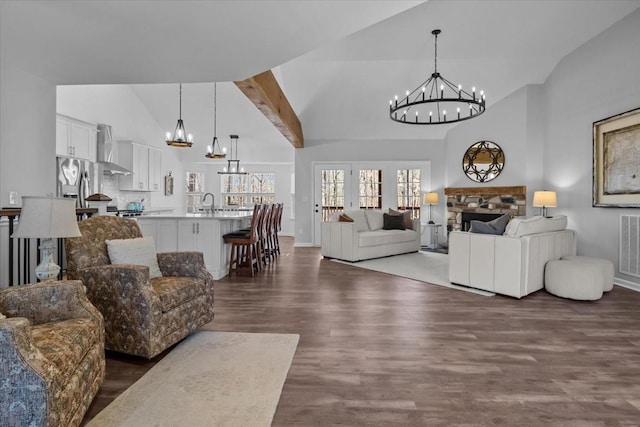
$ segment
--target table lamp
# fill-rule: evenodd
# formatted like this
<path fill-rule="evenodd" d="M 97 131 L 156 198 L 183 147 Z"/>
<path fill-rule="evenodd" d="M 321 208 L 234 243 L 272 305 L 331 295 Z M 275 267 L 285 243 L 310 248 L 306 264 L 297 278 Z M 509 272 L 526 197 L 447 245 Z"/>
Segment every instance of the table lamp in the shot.
<path fill-rule="evenodd" d="M 555 191 L 535 191 L 533 199 L 533 207 L 541 207 L 541 215 L 546 218 L 547 212 L 547 207 L 557 207 L 557 196 Z"/>
<path fill-rule="evenodd" d="M 76 198 L 65 198 L 22 196 L 22 206 L 16 231 L 12 234 L 12 238 L 41 238 L 41 243 L 39 247 L 41 263 L 35 269 L 36 278 L 40 281 L 54 280 L 60 272 L 60 267 L 55 263 L 53 253 L 53 238 L 76 237 L 81 236 L 77 223 L 75 210 Z"/>
<path fill-rule="evenodd" d="M 428 223 L 430 224 L 434 224 L 434 221 L 432 221 L 431 216 L 432 205 L 437 205 L 439 202 L 438 192 L 429 192 L 423 194 L 423 205 L 428 205 L 429 207 L 429 218 Z"/>

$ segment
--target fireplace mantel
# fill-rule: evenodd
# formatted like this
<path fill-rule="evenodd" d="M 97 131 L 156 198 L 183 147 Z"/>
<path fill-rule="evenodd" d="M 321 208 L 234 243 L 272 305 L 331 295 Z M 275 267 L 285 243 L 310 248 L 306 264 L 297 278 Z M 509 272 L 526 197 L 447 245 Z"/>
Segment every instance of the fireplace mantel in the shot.
<path fill-rule="evenodd" d="M 447 198 L 447 225 L 449 230 L 459 230 L 463 229 L 462 213 L 471 213 L 480 215 L 487 214 L 488 219 L 492 219 L 498 214 L 508 214 L 512 216 L 522 216 L 526 215 L 526 186 L 503 186 L 501 187 L 448 187 L 444 189 L 444 193 Z"/>
<path fill-rule="evenodd" d="M 500 187 L 448 187 L 444 189 L 444 194 L 448 196 L 451 195 L 526 195 L 526 186 L 504 186 Z"/>

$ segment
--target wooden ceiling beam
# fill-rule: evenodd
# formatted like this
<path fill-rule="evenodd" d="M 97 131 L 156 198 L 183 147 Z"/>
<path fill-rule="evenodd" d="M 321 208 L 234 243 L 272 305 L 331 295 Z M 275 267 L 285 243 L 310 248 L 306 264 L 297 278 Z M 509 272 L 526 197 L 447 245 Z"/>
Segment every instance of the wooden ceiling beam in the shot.
<path fill-rule="evenodd" d="M 272 72 L 269 70 L 242 81 L 238 81 L 234 82 L 239 89 L 246 95 L 267 118 L 285 137 L 296 148 L 303 148 L 304 144 L 302 128 L 301 123 L 282 90 Z"/>

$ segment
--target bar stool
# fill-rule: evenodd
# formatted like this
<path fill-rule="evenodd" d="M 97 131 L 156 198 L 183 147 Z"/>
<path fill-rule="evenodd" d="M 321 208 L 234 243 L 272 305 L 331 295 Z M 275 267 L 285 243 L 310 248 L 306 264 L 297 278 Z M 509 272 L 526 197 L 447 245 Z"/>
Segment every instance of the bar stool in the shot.
<path fill-rule="evenodd" d="M 225 244 L 232 243 L 229 262 L 229 276 L 234 269 L 238 270 L 241 266 L 249 267 L 252 276 L 254 276 L 254 266 L 257 271 L 261 270 L 260 260 L 259 243 L 258 234 L 259 234 L 258 225 L 262 218 L 263 205 L 256 204 L 254 208 L 249 231 L 237 231 L 226 234 L 223 237 Z"/>

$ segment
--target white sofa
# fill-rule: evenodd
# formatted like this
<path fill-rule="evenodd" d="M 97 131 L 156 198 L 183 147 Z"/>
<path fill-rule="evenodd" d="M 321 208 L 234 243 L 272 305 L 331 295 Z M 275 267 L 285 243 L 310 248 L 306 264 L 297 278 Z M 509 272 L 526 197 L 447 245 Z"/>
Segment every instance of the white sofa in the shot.
<path fill-rule="evenodd" d="M 451 282 L 518 298 L 544 288 L 545 264 L 549 261 L 576 254 L 576 232 L 566 228 L 566 217 L 545 218 L 541 217 L 534 217 L 523 221 L 510 221 L 505 235 L 493 235 L 454 231 L 449 234 L 449 278 Z"/>
<path fill-rule="evenodd" d="M 342 222 L 334 221 L 321 223 L 321 252 L 324 257 L 338 259 L 353 262 L 368 259 L 419 251 L 421 233 L 419 220 L 412 220 L 413 229 L 399 230 L 383 230 L 383 212 L 378 210 L 345 211 L 355 222 Z"/>

